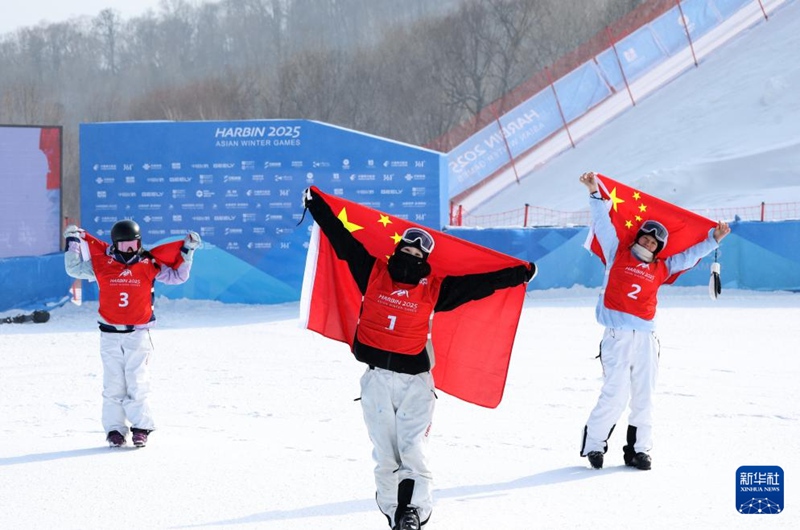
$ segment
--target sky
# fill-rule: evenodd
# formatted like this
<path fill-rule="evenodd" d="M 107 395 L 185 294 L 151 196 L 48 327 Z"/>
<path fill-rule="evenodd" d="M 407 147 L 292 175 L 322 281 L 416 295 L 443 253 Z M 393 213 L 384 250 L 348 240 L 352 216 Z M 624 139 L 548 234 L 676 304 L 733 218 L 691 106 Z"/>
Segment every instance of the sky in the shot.
<path fill-rule="evenodd" d="M 20 2 L 9 0 L 4 0 L 0 20 L 0 34 L 11 32 L 24 27 L 35 26 L 44 21 L 51 23 L 63 22 L 75 17 L 85 16 L 94 17 L 104 10 L 110 8 L 119 12 L 123 18 L 127 19 L 142 15 L 149 9 L 158 12 L 161 0 L 31 0 Z"/>
<path fill-rule="evenodd" d="M 53 308 L 49 323 L 0 324 L 0 529 L 87 529 L 118 527 L 157 529 L 377 530 L 388 528 L 374 501 L 371 449 L 357 398 L 364 365 L 354 361 L 346 346 L 300 328 L 298 303 L 264 306 L 157 298 L 158 326 L 151 333 L 154 344 L 152 401 L 157 427 L 145 449 L 108 449 L 100 422 L 102 376 L 95 302 Z M 659 294 L 658 333 L 661 349 L 652 471 L 625 468 L 622 457 L 627 414 L 622 416 L 610 441 L 604 469 L 593 471 L 579 454 L 583 426 L 598 397 L 602 374 L 596 355 L 603 328 L 593 320 L 598 291 L 581 287 L 528 292 L 521 316 L 503 401 L 496 409 L 483 409 L 439 392 L 429 445 L 434 482 L 434 512 L 426 530 L 503 529 L 705 529 L 800 528 L 800 407 L 800 355 L 800 293 L 760 293 L 728 289 L 714 302 L 703 289 L 665 286 Z M 796 125 L 788 117 L 797 106 L 797 74 L 774 69 L 787 85 L 767 106 L 754 97 L 731 100 L 718 87 L 674 81 L 663 91 L 684 91 L 683 98 L 705 98 L 709 108 L 734 104 L 744 117 L 773 121 L 772 144 L 759 136 L 729 149 L 788 167 L 793 151 L 775 148 L 794 134 Z M 769 20 L 769 31 L 756 28 L 733 43 L 737 59 L 719 67 L 720 85 L 748 77 L 737 68 L 770 58 L 785 65 L 787 53 L 777 53 L 769 32 L 800 27 L 800 2 L 793 2 Z M 785 485 L 783 512 L 776 515 L 740 515 L 734 494 L 740 466 L 781 466 Z M 648 124 L 670 146 L 698 128 L 706 132 L 691 139 L 710 153 L 722 148 L 721 139 L 748 136 L 712 113 L 700 115 L 680 129 L 669 127 L 676 108 L 648 103 Z M 762 181 L 727 186 L 725 158 L 710 158 L 707 174 L 675 172 L 673 182 L 707 196 L 728 190 L 731 200 L 762 192 Z M 619 130 L 612 125 L 593 134 L 594 149 L 612 152 L 619 144 Z M 675 157 L 668 149 L 648 149 L 652 167 L 667 167 Z M 793 173 L 776 172 L 769 185 L 789 189 L 798 184 Z M 569 186 L 578 187 L 577 174 L 570 176 Z"/>

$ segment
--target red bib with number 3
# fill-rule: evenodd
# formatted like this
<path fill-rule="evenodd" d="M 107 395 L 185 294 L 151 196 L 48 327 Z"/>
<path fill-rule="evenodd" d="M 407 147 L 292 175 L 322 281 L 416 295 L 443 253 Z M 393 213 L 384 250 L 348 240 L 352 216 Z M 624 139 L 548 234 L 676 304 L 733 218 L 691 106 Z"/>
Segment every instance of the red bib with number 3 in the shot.
<path fill-rule="evenodd" d="M 431 276 L 424 278 L 419 285 L 413 286 L 393 282 L 388 272 L 386 263 L 378 260 L 373 268 L 364 297 L 362 309 L 357 329 L 357 335 L 360 342 L 373 347 L 397 353 L 415 355 L 420 353 L 427 343 L 430 320 L 441 284 L 438 278 Z"/>
<path fill-rule="evenodd" d="M 645 320 L 651 320 L 655 317 L 657 302 L 657 292 L 660 287 L 670 277 L 665 261 L 657 260 L 653 263 L 645 263 L 635 258 L 630 251 L 622 251 L 615 259 L 610 270 L 604 298 L 605 308 L 630 314 Z"/>
<path fill-rule="evenodd" d="M 153 307 L 153 286 L 158 270 L 149 258 L 143 258 L 138 262 L 128 266 L 120 263 L 108 256 L 97 256 L 93 258 L 94 269 L 99 288 L 99 312 L 102 318 L 110 324 L 119 325 L 138 325 L 148 323 L 152 317 Z"/>

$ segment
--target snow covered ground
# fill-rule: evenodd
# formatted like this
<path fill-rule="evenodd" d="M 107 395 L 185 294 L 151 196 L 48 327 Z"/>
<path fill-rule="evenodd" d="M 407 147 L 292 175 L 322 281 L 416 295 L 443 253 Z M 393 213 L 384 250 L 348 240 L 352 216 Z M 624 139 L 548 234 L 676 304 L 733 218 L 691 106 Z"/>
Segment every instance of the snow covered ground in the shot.
<path fill-rule="evenodd" d="M 101 373 L 95 303 L 57 308 L 47 324 L 0 325 L 0 529 L 200 528 L 329 529 L 384 529 L 387 525 L 375 506 L 370 445 L 357 401 L 362 365 L 353 361 L 346 347 L 298 327 L 298 305 L 254 306 L 158 299 L 159 326 L 151 333 L 155 345 L 153 402 L 158 428 L 146 449 L 107 449 L 100 423 Z M 601 371 L 596 355 L 602 329 L 594 320 L 595 291 L 586 288 L 529 293 L 516 341 L 504 400 L 496 410 L 482 409 L 440 393 L 429 447 L 435 479 L 435 506 L 430 530 L 565 528 L 612 529 L 800 528 L 800 386 L 800 294 L 727 291 L 714 303 L 704 289 L 665 287 L 660 297 L 661 374 L 657 395 L 656 443 L 649 473 L 625 468 L 621 458 L 626 416 L 617 425 L 603 471 L 591 470 L 579 453 L 582 427 L 599 394 Z M 540 205 L 568 210 L 584 208 L 585 195 L 576 179 L 583 170 L 593 169 L 685 206 L 800 200 L 797 146 L 800 142 L 800 54 L 800 2 L 791 2 L 768 21 L 712 55 L 699 68 L 669 85 L 508 193 L 549 198 Z M 735 501 L 736 469 L 746 465 L 777 465 L 785 470 L 785 511 L 778 515 L 740 515 Z M 503 212 L 511 199 L 499 196 Z"/>
<path fill-rule="evenodd" d="M 186 528 L 376 529 L 387 528 L 373 501 L 371 449 L 357 401 L 362 364 L 353 361 L 346 347 L 298 327 L 298 305 L 250 306 L 158 299 L 159 328 L 151 332 L 155 346 L 153 403 L 158 425 L 146 449 L 108 449 L 100 423 L 101 373 L 95 303 L 57 308 L 47 324 L 4 325 L 0 331 L 0 529 Z M 436 502 L 430 530 L 564 528 L 798 528 L 800 430 L 800 356 L 800 294 L 726 291 L 716 303 L 701 288 L 664 288 L 659 318 L 662 349 L 653 470 L 646 472 L 626 468 L 621 460 L 626 417 L 622 418 L 612 439 L 604 470 L 592 471 L 578 453 L 582 427 L 599 393 L 602 371 L 595 357 L 602 330 L 592 317 L 596 292 L 587 288 L 529 293 L 523 312 L 504 399 L 498 409 L 483 409 L 440 393 L 430 443 Z M 744 465 L 778 465 L 786 474 L 785 512 L 778 515 L 740 515 L 735 504 L 736 469 Z"/>
<path fill-rule="evenodd" d="M 579 143 L 524 177 L 519 184 L 514 184 L 513 173 L 506 180 L 513 183 L 492 197 L 474 197 L 471 202 L 482 199 L 481 206 L 467 207 L 470 213 L 484 215 L 522 208 L 524 204 L 564 211 L 578 211 L 586 208 L 582 187 L 576 181 L 583 171 L 596 171 L 636 188 L 689 209 L 724 208 L 735 206 L 757 206 L 763 201 L 770 203 L 800 202 L 800 54 L 792 51 L 800 49 L 800 2 L 794 0 L 778 7 L 769 19 L 747 30 L 703 59 L 698 67 L 685 73 Z M 589 114 L 602 113 L 601 108 Z"/>

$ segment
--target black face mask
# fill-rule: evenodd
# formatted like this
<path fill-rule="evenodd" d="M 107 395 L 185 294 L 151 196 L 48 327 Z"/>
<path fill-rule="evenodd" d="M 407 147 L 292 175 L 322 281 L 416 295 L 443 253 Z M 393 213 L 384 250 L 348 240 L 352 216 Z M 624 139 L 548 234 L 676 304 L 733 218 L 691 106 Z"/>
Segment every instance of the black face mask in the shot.
<path fill-rule="evenodd" d="M 395 282 L 416 285 L 423 278 L 429 275 L 431 271 L 431 267 L 424 259 L 416 257 L 411 254 L 397 250 L 390 258 L 388 262 L 388 271 L 390 276 Z"/>
<path fill-rule="evenodd" d="M 113 252 L 118 261 L 125 263 L 129 263 L 133 258 L 139 254 L 139 250 L 134 250 L 127 252 L 118 251 L 115 247 Z"/>

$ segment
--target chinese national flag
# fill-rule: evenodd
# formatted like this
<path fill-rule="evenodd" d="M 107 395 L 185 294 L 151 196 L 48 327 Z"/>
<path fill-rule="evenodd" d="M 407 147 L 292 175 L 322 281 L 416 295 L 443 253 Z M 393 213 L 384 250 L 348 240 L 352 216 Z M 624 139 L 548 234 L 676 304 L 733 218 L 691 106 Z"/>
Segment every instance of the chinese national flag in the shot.
<path fill-rule="evenodd" d="M 184 261 L 180 250 L 183 244 L 182 240 L 172 242 L 166 243 L 157 246 L 149 250 L 150 254 L 155 258 L 158 263 L 166 265 L 171 268 L 175 269 Z M 95 257 L 105 255 L 109 244 L 95 237 L 88 233 L 84 233 L 84 240 L 88 247 L 89 254 L 93 260 Z"/>
<path fill-rule="evenodd" d="M 512 348 L 525 295 L 525 284 L 512 288 L 502 289 L 483 299 L 466 303 L 452 311 L 434 313 L 432 327 L 432 344 L 435 363 L 432 371 L 437 388 L 465 401 L 492 408 L 500 403 L 505 385 Z M 315 223 L 313 228 L 307 259 L 301 299 L 301 321 L 306 328 L 332 339 L 352 345 L 362 297 L 345 261 L 338 259 L 331 245 Z M 385 261 L 392 254 L 404 231 L 414 224 L 344 199 L 325 194 L 313 188 L 370 254 Z M 487 272 L 528 263 L 425 227 L 434 238 L 435 248 L 428 260 L 436 276 L 459 275 Z"/>
<path fill-rule="evenodd" d="M 663 224 L 668 232 L 668 241 L 666 246 L 657 256 L 662 259 L 682 252 L 692 246 L 705 240 L 710 229 L 716 226 L 716 222 L 615 181 L 598 173 L 596 178 L 601 196 L 609 201 L 609 216 L 618 236 L 620 249 L 628 248 L 634 241 L 639 228 L 644 221 L 653 220 Z M 590 250 L 606 263 L 598 241 L 590 231 Z M 666 282 L 671 284 L 681 273 L 675 273 Z"/>

